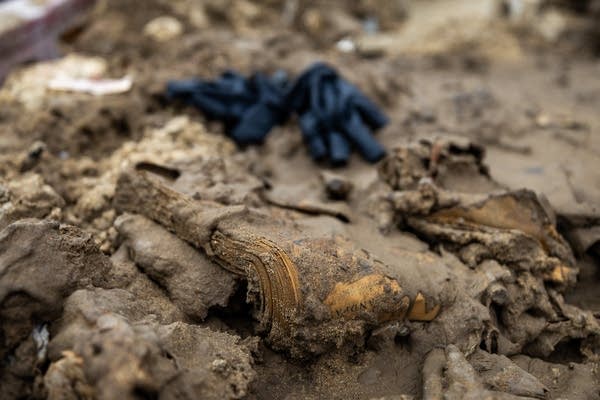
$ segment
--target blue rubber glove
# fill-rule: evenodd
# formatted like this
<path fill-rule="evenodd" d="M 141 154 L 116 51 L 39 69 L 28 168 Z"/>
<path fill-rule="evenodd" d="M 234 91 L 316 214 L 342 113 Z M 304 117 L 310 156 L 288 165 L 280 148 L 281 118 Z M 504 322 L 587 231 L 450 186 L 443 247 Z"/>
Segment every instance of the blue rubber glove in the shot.
<path fill-rule="evenodd" d="M 344 79 L 333 68 L 318 62 L 305 71 L 291 87 L 287 88 L 287 77 L 277 73 L 270 78 L 258 73 L 248 78 L 230 70 L 215 81 L 189 80 L 168 82 L 167 95 L 171 98 L 178 98 L 200 109 L 209 118 L 223 121 L 228 134 L 240 145 L 262 143 L 265 137 L 274 126 L 283 123 L 293 111 L 298 114 L 300 127 L 312 157 L 316 160 L 327 160 L 336 165 L 346 164 L 354 145 L 368 162 L 376 162 L 385 155 L 385 149 L 371 136 L 371 131 L 383 127 L 388 121 L 386 116 L 365 96 L 354 86 Z"/>
<path fill-rule="evenodd" d="M 299 77 L 286 96 L 289 103 L 289 107 L 299 114 L 299 124 L 312 157 L 317 160 L 328 159 L 334 164 L 345 164 L 349 158 L 352 146 L 356 148 L 368 162 L 375 162 L 381 159 L 385 154 L 385 150 L 373 137 L 370 131 L 383 127 L 388 121 L 387 117 L 364 95 L 358 89 L 343 78 L 333 68 L 321 63 L 317 63 L 312 66 Z"/>
<path fill-rule="evenodd" d="M 208 118 L 224 121 L 227 134 L 240 145 L 255 144 L 262 143 L 271 128 L 287 119 L 289 112 L 285 107 L 283 87 L 285 83 L 281 78 L 271 79 L 259 73 L 247 78 L 233 71 L 228 71 L 215 81 L 192 80 L 170 81 L 167 85 L 167 96 L 173 99 L 177 98 L 200 109 Z"/>

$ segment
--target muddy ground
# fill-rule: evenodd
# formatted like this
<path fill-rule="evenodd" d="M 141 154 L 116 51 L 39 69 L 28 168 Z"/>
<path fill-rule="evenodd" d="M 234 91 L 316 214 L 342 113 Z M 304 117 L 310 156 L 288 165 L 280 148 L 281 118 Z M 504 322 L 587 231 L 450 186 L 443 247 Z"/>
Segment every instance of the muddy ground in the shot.
<path fill-rule="evenodd" d="M 107 77 L 133 76 L 131 92 L 104 96 L 48 91 L 31 76 L 33 66 L 21 67 L 6 79 L 0 96 L 0 398 L 98 399 L 157 398 L 337 399 L 492 398 L 600 399 L 600 272 L 600 66 L 596 11 L 549 5 L 534 13 L 490 2 L 282 1 L 155 1 L 103 1 L 85 25 L 63 37 L 62 51 L 105 59 Z M 240 149 L 224 135 L 222 126 L 192 108 L 166 100 L 163 90 L 168 79 L 216 76 L 226 69 L 297 73 L 316 60 L 328 62 L 382 106 L 392 122 L 375 136 L 388 148 L 388 158 L 373 166 L 354 154 L 346 167 L 334 169 L 310 160 L 295 121 L 274 129 L 263 146 Z M 143 32 L 148 22 L 166 14 L 179 20 L 183 29 L 179 35 L 162 41 Z M 335 44 L 344 37 L 352 40 L 357 50 L 343 53 Z M 376 33 L 368 22 L 379 21 Z"/>

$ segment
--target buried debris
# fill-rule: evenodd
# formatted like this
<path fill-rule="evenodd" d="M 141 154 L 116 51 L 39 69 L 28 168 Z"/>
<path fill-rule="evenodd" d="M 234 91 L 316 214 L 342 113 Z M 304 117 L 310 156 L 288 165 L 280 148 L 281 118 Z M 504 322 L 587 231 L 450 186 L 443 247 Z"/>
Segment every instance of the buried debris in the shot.
<path fill-rule="evenodd" d="M 115 199 L 115 206 L 122 211 L 138 212 L 158 222 L 181 238 L 203 250 L 226 269 L 248 280 L 248 299 L 254 304 L 259 330 L 266 332 L 273 347 L 289 351 L 297 356 L 322 353 L 333 346 L 341 346 L 345 340 L 363 336 L 368 328 L 396 320 L 429 321 L 435 319 L 441 309 L 439 288 L 420 274 L 420 280 L 413 276 L 403 276 L 402 269 L 384 265 L 367 252 L 358 249 L 348 240 L 338 236 L 321 238 L 312 236 L 298 225 L 275 220 L 263 213 L 238 206 L 223 207 L 211 202 L 196 201 L 169 188 L 145 172 L 125 171 L 119 179 Z M 427 263 L 414 256 L 414 262 Z"/>
<path fill-rule="evenodd" d="M 276 184 L 269 190 L 225 153 L 221 163 L 212 164 L 213 158 L 196 156 L 165 162 L 168 167 L 148 161 L 145 152 L 120 173 L 107 207 L 114 207 L 115 252 L 110 259 L 98 251 L 87 235 L 70 227 L 49 223 L 58 233 L 43 232 L 32 239 L 45 245 L 25 247 L 26 258 L 5 251 L 0 263 L 8 272 L 21 270 L 42 278 L 40 271 L 66 266 L 77 271 L 82 261 L 103 279 L 90 281 L 73 272 L 71 281 L 37 279 L 31 298 L 19 299 L 13 275 L 0 276 L 0 288 L 7 286 L 13 295 L 0 302 L 3 319 L 19 329 L 2 333 L 13 340 L 4 351 L 12 370 L 0 389 L 25 390 L 32 379 L 43 382 L 37 397 L 132 398 L 139 395 L 169 398 L 243 398 L 275 359 L 301 358 L 317 376 L 354 376 L 360 385 L 375 394 L 382 375 L 393 380 L 399 365 L 426 363 L 423 372 L 425 398 L 543 398 L 553 387 L 513 357 L 520 352 L 549 359 L 565 346 L 575 347 L 583 359 L 594 360 L 600 330 L 592 314 L 565 303 L 561 293 L 572 284 L 577 272 L 569 246 L 558 233 L 549 207 L 530 191 L 507 192 L 492 183 L 474 146 L 440 145 L 436 167 L 412 171 L 395 155 L 411 153 L 396 151 L 381 165 L 392 177 L 409 176 L 405 186 L 376 181 L 376 189 L 356 187 L 344 204 L 351 208 L 371 194 L 388 206 L 376 208 L 391 213 L 388 237 L 378 234 L 376 224 L 354 207 L 351 222 L 345 223 L 332 213 L 305 207 L 301 191 L 287 200 L 276 193 L 287 185 Z M 494 188 L 490 193 L 454 192 L 444 181 L 459 186 L 463 180 L 472 180 L 477 173 Z M 22 220 L 6 227 L 6 248 L 16 249 L 20 237 L 7 234 L 31 228 Z M 391 230 L 398 225 L 430 243 L 432 252 L 423 244 L 406 248 L 405 234 Z M 228 196 L 216 196 L 209 187 L 232 181 L 240 186 Z M 309 192 L 326 196 L 323 183 L 345 178 L 326 174 Z M 36 312 L 19 316 L 13 303 L 17 301 Z M 345 372 L 331 372 L 335 357 L 350 368 Z M 40 304 L 39 297 L 58 292 Z M 83 254 L 78 262 L 70 254 Z M 422 165 L 418 156 L 411 165 Z M 46 325 L 49 341 L 42 334 Z"/>
<path fill-rule="evenodd" d="M 378 201 L 388 206 L 377 205 L 374 209 L 390 215 L 377 219 L 410 230 L 431 244 L 449 259 L 449 252 L 472 270 L 488 274 L 494 271 L 504 271 L 484 287 L 481 300 L 489 308 L 495 331 L 485 348 L 507 354 L 522 351 L 532 355 L 546 357 L 553 353 L 561 343 L 577 339 L 580 353 L 591 359 L 597 358 L 600 347 L 600 325 L 592 313 L 566 304 L 563 298 L 564 291 L 575 284 L 578 271 L 572 251 L 566 240 L 558 233 L 554 216 L 547 203 L 530 190 L 506 191 L 492 181 L 482 163 L 481 151 L 474 145 L 460 145 L 451 141 L 423 141 L 416 145 L 397 149 L 381 165 L 380 178 L 388 184 Z M 475 180 L 485 181 L 490 189 L 488 193 L 469 193 L 469 183 Z M 452 187 L 462 187 L 463 191 L 447 190 L 446 182 L 453 182 Z"/>
<path fill-rule="evenodd" d="M 423 169 L 424 176 L 408 190 L 391 190 L 380 198 L 388 207 L 377 207 L 393 214 L 388 219 L 412 231 L 427 241 L 440 244 L 441 259 L 407 252 L 399 260 L 382 262 L 373 254 L 361 249 L 363 242 L 341 232 L 311 228 L 308 217 L 287 221 L 267 209 L 254 210 L 243 206 L 225 206 L 209 201 L 195 200 L 169 187 L 167 183 L 143 171 L 124 171 L 118 181 L 114 204 L 119 211 L 136 212 L 159 223 L 182 239 L 203 250 L 216 262 L 248 282 L 247 300 L 253 304 L 258 331 L 264 333 L 274 348 L 288 351 L 298 357 L 325 352 L 346 342 L 362 341 L 369 331 L 396 321 L 433 321 L 425 340 L 429 346 L 456 343 L 465 351 L 472 351 L 477 345 L 501 354 L 513 354 L 523 351 L 536 356 L 550 356 L 563 341 L 579 340 L 581 354 L 593 359 L 596 355 L 600 327 L 593 314 L 566 304 L 561 294 L 574 283 L 577 271 L 569 245 L 556 230 L 554 220 L 546 205 L 529 191 L 510 192 L 498 191 L 489 194 L 447 191 L 430 182 L 430 170 Z M 485 173 L 480 157 L 456 147 L 444 157 L 438 156 L 437 171 L 445 171 L 445 180 L 458 179 L 449 165 L 455 165 L 469 180 L 474 173 Z M 411 175 L 400 162 L 395 176 Z M 290 209 L 289 204 L 271 200 L 267 203 Z M 468 318 L 470 323 L 457 328 L 456 321 Z M 467 275 L 469 284 L 460 283 Z"/>

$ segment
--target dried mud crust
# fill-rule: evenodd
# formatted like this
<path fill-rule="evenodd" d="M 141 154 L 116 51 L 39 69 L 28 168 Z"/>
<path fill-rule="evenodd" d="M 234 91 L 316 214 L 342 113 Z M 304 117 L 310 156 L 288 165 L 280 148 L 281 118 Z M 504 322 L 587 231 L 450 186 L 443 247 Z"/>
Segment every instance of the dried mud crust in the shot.
<path fill-rule="evenodd" d="M 56 399 L 221 398 L 276 399 L 543 398 L 598 399 L 600 380 L 597 288 L 600 220 L 597 164 L 600 157 L 598 106 L 600 95 L 594 59 L 548 51 L 534 35 L 516 34 L 500 22 L 490 25 L 496 43 L 439 32 L 400 50 L 385 49 L 373 41 L 368 58 L 334 51 L 336 40 L 362 34 L 362 19 L 377 16 L 385 35 L 411 18 L 411 10 L 385 1 L 332 2 L 302 1 L 291 15 L 285 1 L 155 1 L 141 8 L 132 2 L 105 1 L 82 31 L 62 44 L 65 50 L 104 57 L 110 77 L 131 73 L 135 84 L 130 94 L 99 97 L 31 89 L 31 71 L 26 66 L 6 81 L 11 90 L 0 92 L 0 398 Z M 347 168 L 333 172 L 311 162 L 294 125 L 276 128 L 262 148 L 236 149 L 219 127 L 191 109 L 167 102 L 162 93 L 166 80 L 193 76 L 214 77 L 226 69 L 298 72 L 317 59 L 328 61 L 385 108 L 393 123 L 377 135 L 390 153 L 376 168 L 352 158 Z M 145 23 L 162 15 L 173 15 L 184 25 L 182 36 L 161 43 L 143 35 Z"/>

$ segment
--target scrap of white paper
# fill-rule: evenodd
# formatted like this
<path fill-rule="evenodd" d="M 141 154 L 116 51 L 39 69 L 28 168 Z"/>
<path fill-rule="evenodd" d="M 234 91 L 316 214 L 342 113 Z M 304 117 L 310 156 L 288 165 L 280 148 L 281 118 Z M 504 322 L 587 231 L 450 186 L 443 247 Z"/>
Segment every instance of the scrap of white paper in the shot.
<path fill-rule="evenodd" d="M 53 90 L 79 92 L 92 94 L 98 96 L 128 92 L 132 86 L 132 79 L 128 75 L 120 79 L 96 79 L 74 78 L 62 76 L 63 77 L 56 77 L 48 82 L 48 88 Z"/>

